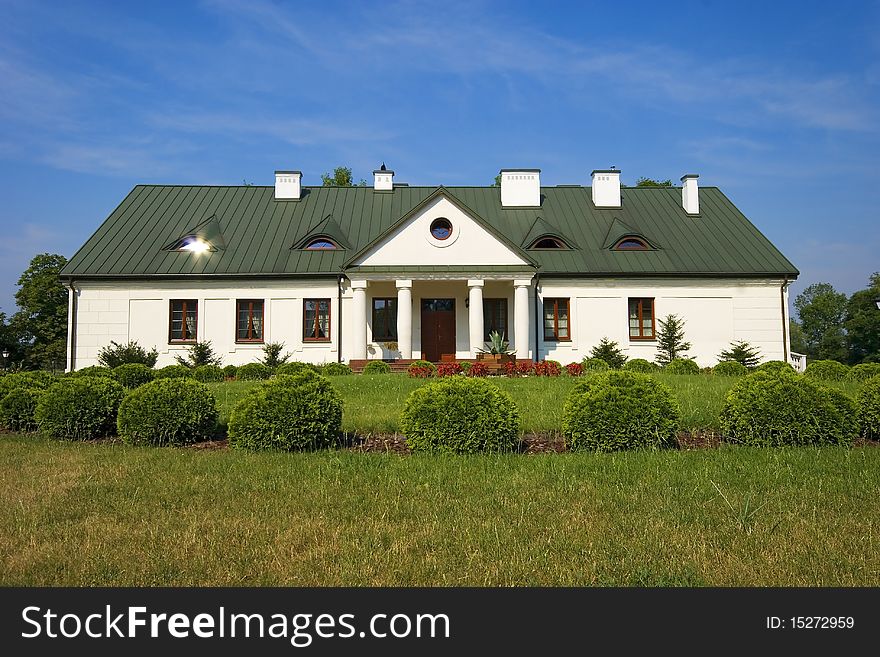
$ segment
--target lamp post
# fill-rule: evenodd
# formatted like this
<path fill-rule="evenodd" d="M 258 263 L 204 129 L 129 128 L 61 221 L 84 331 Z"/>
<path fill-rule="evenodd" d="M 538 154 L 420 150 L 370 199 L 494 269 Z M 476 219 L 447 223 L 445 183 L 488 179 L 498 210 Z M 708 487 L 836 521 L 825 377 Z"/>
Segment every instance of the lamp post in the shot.
<path fill-rule="evenodd" d="M 880 309 L 880 296 L 879 296 L 875 298 L 874 301 L 879 311 Z"/>
<path fill-rule="evenodd" d="M 2 354 L 3 359 L 3 363 L 2 364 L 4 369 L 5 369 L 8 357 L 9 357 L 10 353 L 11 352 L 7 349 L 3 349 Z"/>

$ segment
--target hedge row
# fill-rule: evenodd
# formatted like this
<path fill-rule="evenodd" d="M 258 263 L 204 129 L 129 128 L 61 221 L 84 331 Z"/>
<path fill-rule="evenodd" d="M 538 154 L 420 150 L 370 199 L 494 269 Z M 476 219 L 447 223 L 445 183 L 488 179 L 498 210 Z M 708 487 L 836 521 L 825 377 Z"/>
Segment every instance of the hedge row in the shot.
<path fill-rule="evenodd" d="M 208 386 L 189 377 L 158 378 L 128 391 L 113 376 L 97 375 L 58 378 L 54 383 L 42 376 L 8 376 L 3 379 L 4 396 L 0 401 L 0 424 L 19 432 L 36 428 L 53 437 L 82 440 L 118 433 L 128 444 L 179 445 L 212 437 L 218 424 L 216 401 Z M 777 366 L 742 377 L 728 391 L 721 413 L 722 430 L 734 442 L 758 446 L 851 444 L 857 436 L 880 440 L 880 375 L 867 379 L 855 401 L 839 391 Z M 655 378 L 640 372 L 609 370 L 584 378 L 572 391 L 563 406 L 563 434 L 570 449 L 602 451 L 667 447 L 675 443 L 680 413 L 670 388 Z M 409 395 L 399 421 L 411 449 L 452 452 L 511 451 L 518 445 L 519 412 L 509 395 L 481 377 L 448 376 L 421 386 Z M 307 366 L 287 368 L 293 374 L 280 374 L 252 389 L 231 413 L 228 430 L 230 446 L 238 448 L 299 450 L 334 446 L 341 433 L 342 399 L 327 379 Z"/>

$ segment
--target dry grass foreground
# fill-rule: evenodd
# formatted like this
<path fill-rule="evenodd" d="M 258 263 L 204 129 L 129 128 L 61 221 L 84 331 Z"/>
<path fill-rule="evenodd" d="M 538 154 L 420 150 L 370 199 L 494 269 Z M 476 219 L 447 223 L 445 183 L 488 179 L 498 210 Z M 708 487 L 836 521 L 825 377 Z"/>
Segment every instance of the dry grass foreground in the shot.
<path fill-rule="evenodd" d="M 361 454 L 344 451 L 297 454 L 130 447 L 119 444 L 64 443 L 39 437 L 0 435 L 0 585 L 321 585 L 393 585 L 834 586 L 876 586 L 880 580 L 880 449 L 761 449 L 725 447 L 715 450 L 587 454 L 449 456 Z"/>

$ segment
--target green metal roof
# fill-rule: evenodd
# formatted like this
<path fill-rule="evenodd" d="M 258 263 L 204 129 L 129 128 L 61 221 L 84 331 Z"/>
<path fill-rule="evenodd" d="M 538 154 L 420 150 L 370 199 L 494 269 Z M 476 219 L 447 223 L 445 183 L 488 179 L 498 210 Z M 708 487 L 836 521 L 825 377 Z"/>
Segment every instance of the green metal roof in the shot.
<path fill-rule="evenodd" d="M 716 187 L 700 188 L 700 216 L 688 216 L 681 206 L 681 188 L 622 188 L 622 208 L 598 209 L 592 205 L 590 187 L 543 187 L 541 208 L 502 209 L 498 187 L 395 187 L 393 192 L 375 193 L 371 187 L 305 187 L 301 201 L 274 201 L 274 187 L 137 185 L 72 258 L 62 272 L 63 278 L 132 277 L 339 275 L 355 255 L 380 238 L 430 197 L 443 194 L 475 215 L 480 222 L 511 245 L 525 244 L 536 225 L 549 226 L 574 248 L 567 250 L 529 250 L 521 252 L 535 264 L 542 275 L 623 276 L 654 276 L 663 275 L 798 276 L 798 271 Z M 223 248 L 200 254 L 162 250 L 204 224 L 222 236 Z M 621 224 L 659 245 L 658 250 L 620 252 L 609 249 L 606 242 Z M 347 249 L 335 251 L 307 251 L 299 248 L 310 235 L 332 233 Z"/>

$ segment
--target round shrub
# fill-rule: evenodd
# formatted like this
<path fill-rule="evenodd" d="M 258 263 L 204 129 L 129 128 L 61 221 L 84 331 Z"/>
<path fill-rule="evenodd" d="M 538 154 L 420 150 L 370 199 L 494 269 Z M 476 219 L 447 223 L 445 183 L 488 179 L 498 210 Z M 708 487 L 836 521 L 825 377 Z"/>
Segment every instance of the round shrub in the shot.
<path fill-rule="evenodd" d="M 225 375 L 223 369 L 219 366 L 210 364 L 197 366 L 192 369 L 192 378 L 199 382 L 205 383 L 210 382 L 221 382 L 225 380 Z"/>
<path fill-rule="evenodd" d="M 641 373 L 650 373 L 655 372 L 659 369 L 657 365 L 645 359 L 640 358 L 636 358 L 627 361 L 623 366 L 622 370 Z"/>
<path fill-rule="evenodd" d="M 178 445 L 196 442 L 211 437 L 216 427 L 218 416 L 215 397 L 206 385 L 191 378 L 176 377 L 155 380 L 128 393 L 119 407 L 117 422 L 118 433 L 126 443 L 137 445 Z"/>
<path fill-rule="evenodd" d="M 790 364 L 783 361 L 767 361 L 758 366 L 755 370 L 755 372 L 763 372 L 775 374 L 797 374 L 796 370 Z"/>
<path fill-rule="evenodd" d="M 880 439 L 880 376 L 875 376 L 867 380 L 858 394 L 857 401 L 857 416 L 862 436 L 868 439 L 876 440 Z"/>
<path fill-rule="evenodd" d="M 727 394 L 720 415 L 722 429 L 732 440 L 749 445 L 766 446 L 824 444 L 849 444 L 854 438 L 852 423 L 840 412 L 845 405 L 842 400 L 827 389 L 805 378 L 778 374 L 785 369 L 779 368 L 777 373 L 764 371 L 751 374 L 737 381 Z"/>
<path fill-rule="evenodd" d="M 183 378 L 192 376 L 192 370 L 186 366 L 178 364 L 174 364 L 163 367 L 155 371 L 155 379 L 172 378 Z"/>
<path fill-rule="evenodd" d="M 823 391 L 827 394 L 838 413 L 842 427 L 842 435 L 854 438 L 858 436 L 860 432 L 860 427 L 858 411 L 858 405 L 855 399 L 838 389 L 829 386 L 823 387 Z"/>
<path fill-rule="evenodd" d="M 435 375 L 436 369 L 432 362 L 422 360 L 413 361 L 408 367 L 407 370 L 408 375 L 412 378 L 429 378 Z"/>
<path fill-rule="evenodd" d="M 391 368 L 388 363 L 381 361 L 374 361 L 369 362 L 363 369 L 362 374 L 387 374 L 391 372 Z"/>
<path fill-rule="evenodd" d="M 112 370 L 113 377 L 127 389 L 133 389 L 151 381 L 155 378 L 154 370 L 143 364 L 139 363 L 129 363 L 118 366 Z"/>
<path fill-rule="evenodd" d="M 562 431 L 571 450 L 610 451 L 628 449 L 668 447 L 675 445 L 680 414 L 678 405 L 671 391 L 666 385 L 643 373 L 613 370 L 589 377 L 576 385 L 564 404 Z"/>
<path fill-rule="evenodd" d="M 663 368 L 663 372 L 678 375 L 694 375 L 700 373 L 700 367 L 696 362 L 690 359 L 678 358 L 673 360 Z"/>
<path fill-rule="evenodd" d="M 329 362 L 320 367 L 320 373 L 326 376 L 349 375 L 354 373 L 348 364 L 337 362 Z"/>
<path fill-rule="evenodd" d="M 101 376 L 88 377 L 82 376 L 63 379 L 49 387 L 41 397 L 35 410 L 35 418 L 40 430 L 53 437 L 84 440 L 111 434 L 115 428 L 117 409 L 125 394 L 125 390 L 122 385 L 112 378 Z"/>
<path fill-rule="evenodd" d="M 855 365 L 851 368 L 848 374 L 849 381 L 862 382 L 866 381 L 874 376 L 880 375 L 880 363 L 864 363 Z"/>
<path fill-rule="evenodd" d="M 237 378 L 236 377 L 238 366 L 229 364 L 231 365 L 223 366 L 222 370 L 224 378 L 231 379 Z"/>
<path fill-rule="evenodd" d="M 713 368 L 713 374 L 720 376 L 736 377 L 748 375 L 748 369 L 741 363 L 737 361 L 721 361 Z"/>
<path fill-rule="evenodd" d="M 22 388 L 27 389 L 45 389 L 60 379 L 48 372 L 42 371 L 26 371 L 24 372 L 17 372 L 8 374 L 0 378 L 0 399 L 13 390 Z"/>
<path fill-rule="evenodd" d="M 320 372 L 318 366 L 312 363 L 298 362 L 291 362 L 282 364 L 276 368 L 275 373 L 277 375 L 295 375 L 305 371 L 310 371 L 316 373 Z"/>
<path fill-rule="evenodd" d="M 849 372 L 849 367 L 835 360 L 817 360 L 809 363 L 804 373 L 807 377 L 823 381 L 842 381 L 847 379 Z"/>
<path fill-rule="evenodd" d="M 90 377 L 98 376 L 113 377 L 113 370 L 107 367 L 99 366 L 91 366 L 70 372 L 70 376 L 75 377 L 79 377 L 83 376 Z"/>
<path fill-rule="evenodd" d="M 45 390 L 37 388 L 15 388 L 5 395 L 0 401 L 0 426 L 11 431 L 34 431 L 37 427 L 34 415 L 36 407 Z"/>
<path fill-rule="evenodd" d="M 513 451 L 518 444 L 519 414 L 516 405 L 510 396 L 485 379 L 468 377 L 450 377 L 418 387 L 408 396 L 400 420 L 400 426 L 409 447 L 414 450 L 420 450 L 459 453 L 492 452 Z"/>
<path fill-rule="evenodd" d="M 590 373 L 603 372 L 609 370 L 610 367 L 606 361 L 598 358 L 590 358 L 582 361 L 582 373 L 586 374 Z"/>
<path fill-rule="evenodd" d="M 294 375 L 279 375 L 257 387 L 236 405 L 230 416 L 228 428 L 229 444 L 234 448 L 297 450 L 326 448 L 333 445 L 340 434 L 343 405 L 340 395 L 327 379 L 311 371 L 306 370 Z"/>
<path fill-rule="evenodd" d="M 239 367 L 235 377 L 239 380 L 267 380 L 272 374 L 272 369 L 263 364 L 255 362 L 246 364 Z"/>

